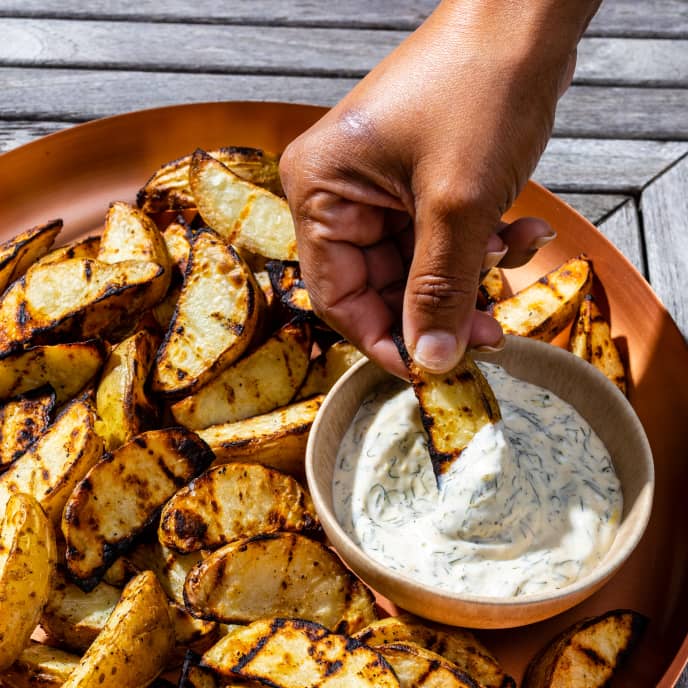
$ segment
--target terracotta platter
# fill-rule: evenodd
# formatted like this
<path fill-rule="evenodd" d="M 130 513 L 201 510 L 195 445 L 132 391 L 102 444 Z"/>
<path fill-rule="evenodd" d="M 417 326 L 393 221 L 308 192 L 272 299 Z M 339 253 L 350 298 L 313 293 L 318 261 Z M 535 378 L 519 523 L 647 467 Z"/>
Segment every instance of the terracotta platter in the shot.
<path fill-rule="evenodd" d="M 673 686 L 688 656 L 688 540 L 684 533 L 688 479 L 688 454 L 684 437 L 688 415 L 688 348 L 674 323 L 641 275 L 596 229 L 572 209 L 537 185 L 529 184 L 507 216 L 507 220 L 526 215 L 542 216 L 556 228 L 560 237 L 527 266 L 509 273 L 510 286 L 517 289 L 570 257 L 585 251 L 593 260 L 597 279 L 595 290 L 611 317 L 612 333 L 627 354 L 630 370 L 630 399 L 646 429 L 655 458 L 656 488 L 652 519 L 640 546 L 611 582 L 583 604 L 548 621 L 518 629 L 479 632 L 481 637 L 517 679 L 536 650 L 564 627 L 581 617 L 620 607 L 633 608 L 647 615 L 651 621 L 644 640 L 615 685 L 641 688 Z M 66 221 L 62 242 L 99 228 L 111 200 L 133 201 L 137 190 L 160 164 L 196 149 L 245 144 L 280 151 L 287 142 L 319 118 L 324 111 L 315 107 L 262 103 L 213 103 L 152 110 L 96 121 L 46 137 L 0 156 L 0 185 L 4 193 L 0 209 L 0 237 L 1 241 L 28 227 L 60 216 Z"/>

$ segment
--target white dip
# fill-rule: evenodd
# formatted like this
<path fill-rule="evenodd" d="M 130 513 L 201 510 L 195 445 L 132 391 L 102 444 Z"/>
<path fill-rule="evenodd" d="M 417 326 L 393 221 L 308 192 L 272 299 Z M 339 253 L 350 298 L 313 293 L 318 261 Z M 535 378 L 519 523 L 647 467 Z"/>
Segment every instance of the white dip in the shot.
<path fill-rule="evenodd" d="M 394 382 L 369 397 L 362 405 L 346 433 L 338 453 L 333 480 L 333 494 L 337 519 L 352 539 L 375 560 L 422 583 L 453 592 L 494 597 L 507 597 L 539 593 L 564 587 L 592 570 L 611 546 L 622 511 L 622 494 L 607 450 L 588 424 L 572 407 L 547 390 L 511 377 L 499 365 L 480 364 L 500 404 L 503 422 L 483 428 L 447 472 L 438 491 L 413 390 L 403 382 Z"/>

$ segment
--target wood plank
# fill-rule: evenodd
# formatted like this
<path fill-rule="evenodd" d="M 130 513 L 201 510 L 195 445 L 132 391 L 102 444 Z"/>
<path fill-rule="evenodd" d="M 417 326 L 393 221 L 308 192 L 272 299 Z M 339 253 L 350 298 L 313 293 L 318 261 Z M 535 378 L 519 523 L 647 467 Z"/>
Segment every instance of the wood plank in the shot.
<path fill-rule="evenodd" d="M 554 138 L 549 143 L 533 176 L 535 180 L 558 192 L 593 192 L 637 193 L 651 180 L 688 151 L 688 142 L 635 141 L 612 139 L 603 140 L 572 138 Z"/>
<path fill-rule="evenodd" d="M 641 208 L 643 216 L 649 279 L 654 289 L 667 307 L 684 335 L 688 337 L 688 300 L 686 296 L 686 277 L 688 273 L 688 157 L 684 157 L 674 166 L 658 178 L 644 190 L 641 196 Z"/>
<path fill-rule="evenodd" d="M 559 197 L 594 224 L 599 223 L 623 204 L 630 200 L 629 196 L 614 194 L 592 194 L 588 193 L 570 194 L 564 193 L 558 195 Z"/>
<path fill-rule="evenodd" d="M 643 254 L 641 229 L 636 205 L 634 200 L 630 199 L 598 225 L 599 230 L 622 252 L 641 274 L 647 276 L 647 271 Z"/>
<path fill-rule="evenodd" d="M 55 132 L 71 126 L 70 122 L 44 121 L 34 122 L 28 121 L 0 121 L 0 154 L 41 137 Z"/>
<path fill-rule="evenodd" d="M 223 3 L 216 0 L 167 0 L 163 3 L 158 0 L 124 0 L 114 3 L 109 0 L 91 0 L 87 3 L 77 0 L 3 0 L 0 10 L 0 16 L 87 18 L 109 18 L 154 21 L 170 21 L 230 23 L 239 24 L 322 26 L 348 26 L 399 29 L 414 29 L 437 5 L 437 0 L 382 0 L 372 3 L 367 0 L 340 0 L 335 3 L 304 0 L 263 0 L 259 4 L 252 0 L 234 0 L 230 3 Z M 688 4 L 683 0 L 654 0 L 650 2 L 635 0 L 606 0 L 589 28 L 590 35 L 688 37 Z"/>
<path fill-rule="evenodd" d="M 286 27 L 229 26 L 134 23 L 127 21 L 95 21 L 10 18 L 0 22 L 0 65 L 169 70 L 199 72 L 270 73 L 347 76 L 362 76 L 397 46 L 409 33 L 404 31 Z M 651 40 L 612 38 L 592 38 L 581 41 L 575 80 L 582 83 L 645 85 L 688 85 L 688 40 Z M 184 50 L 179 49 L 180 40 L 184 41 Z"/>
<path fill-rule="evenodd" d="M 272 100 L 332 105 L 357 83 L 354 79 L 260 75 L 161 73 L 157 72 L 47 69 L 0 67 L 0 81 L 3 97 L 0 101 L 0 118 L 13 119 L 84 120 L 132 110 L 177 103 L 201 102 L 211 100 Z M 601 88 L 589 86 L 572 86 L 560 103 L 555 131 L 559 136 L 580 137 L 688 140 L 688 90 L 668 89 Z M 662 116 L 647 116 L 656 112 Z"/>

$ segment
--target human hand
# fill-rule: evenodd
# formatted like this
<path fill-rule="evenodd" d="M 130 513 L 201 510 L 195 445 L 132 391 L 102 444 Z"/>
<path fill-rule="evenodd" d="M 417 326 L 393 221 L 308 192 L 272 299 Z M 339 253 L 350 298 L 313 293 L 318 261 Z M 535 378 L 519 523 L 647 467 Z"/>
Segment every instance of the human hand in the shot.
<path fill-rule="evenodd" d="M 577 41 L 598 2 L 578 0 L 535 0 L 527 4 L 500 0 L 444 1 L 428 20 L 315 125 L 287 148 L 281 160 L 282 180 L 294 215 L 302 273 L 316 313 L 383 367 L 403 377 L 405 370 L 390 336 L 391 327 L 402 322 L 405 344 L 418 364 L 435 373 L 449 370 L 458 362 L 467 346 L 500 346 L 502 330 L 491 317 L 474 309 L 480 271 L 498 263 L 506 268 L 522 264 L 555 233 L 541 220 L 525 219 L 506 227 L 500 220 L 532 173 L 551 133 L 557 100 L 572 78 Z"/>

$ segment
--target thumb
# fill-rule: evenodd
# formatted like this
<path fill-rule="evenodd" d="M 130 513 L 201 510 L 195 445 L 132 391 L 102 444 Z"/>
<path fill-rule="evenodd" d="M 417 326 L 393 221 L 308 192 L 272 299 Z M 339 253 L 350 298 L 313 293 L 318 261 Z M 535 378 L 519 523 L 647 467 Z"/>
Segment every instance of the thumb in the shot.
<path fill-rule="evenodd" d="M 455 367 L 463 355 L 470 340 L 478 284 L 488 239 L 500 219 L 485 214 L 464 212 L 447 208 L 446 202 L 419 203 L 417 207 L 414 252 L 404 295 L 403 318 L 404 341 L 415 362 L 430 372 L 443 373 Z M 497 341 L 501 336 L 499 325 L 494 321 L 494 337 Z M 483 322 L 482 337 L 486 334 Z"/>

